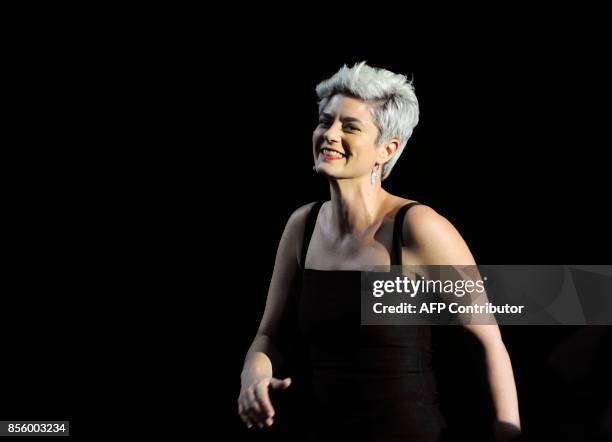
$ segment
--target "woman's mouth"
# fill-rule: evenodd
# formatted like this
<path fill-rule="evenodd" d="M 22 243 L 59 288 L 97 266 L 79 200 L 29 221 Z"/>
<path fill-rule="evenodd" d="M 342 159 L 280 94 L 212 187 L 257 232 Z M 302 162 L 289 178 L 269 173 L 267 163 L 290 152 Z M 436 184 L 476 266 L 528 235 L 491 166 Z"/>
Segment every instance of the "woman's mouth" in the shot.
<path fill-rule="evenodd" d="M 327 160 L 336 160 L 345 158 L 345 155 L 337 151 L 330 149 L 326 148 L 322 148 L 320 153 L 326 161 Z"/>

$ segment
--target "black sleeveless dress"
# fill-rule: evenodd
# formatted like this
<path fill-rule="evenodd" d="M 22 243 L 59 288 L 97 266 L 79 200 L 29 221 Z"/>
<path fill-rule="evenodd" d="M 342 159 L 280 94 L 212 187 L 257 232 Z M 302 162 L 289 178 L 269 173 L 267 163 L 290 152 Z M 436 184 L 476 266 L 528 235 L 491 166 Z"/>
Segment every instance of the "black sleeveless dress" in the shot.
<path fill-rule="evenodd" d="M 361 271 L 352 271 L 303 269 L 301 290 L 298 302 L 298 331 L 306 353 L 311 415 L 308 417 L 312 440 L 322 441 L 333 440 L 378 441 L 440 441 L 446 422 L 440 411 L 432 363 L 431 326 L 361 326 L 360 293 Z M 398 212 L 394 223 L 392 265 L 401 265 L 401 231 L 406 211 L 418 202 L 412 202 L 402 207 Z M 305 228 L 301 262 L 305 263 L 306 254 L 322 202 L 316 202 L 308 216 Z"/>

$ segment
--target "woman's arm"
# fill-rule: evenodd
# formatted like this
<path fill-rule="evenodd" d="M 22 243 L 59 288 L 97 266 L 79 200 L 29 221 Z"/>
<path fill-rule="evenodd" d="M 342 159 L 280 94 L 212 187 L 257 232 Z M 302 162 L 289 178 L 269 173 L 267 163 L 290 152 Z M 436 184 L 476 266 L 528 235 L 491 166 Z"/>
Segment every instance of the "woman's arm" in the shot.
<path fill-rule="evenodd" d="M 467 245 L 459 233 L 450 222 L 430 207 L 423 205 L 419 205 L 410 209 L 406 215 L 402 236 L 404 243 L 414 254 L 412 261 L 422 265 L 476 266 L 475 261 Z M 497 419 L 495 430 L 499 433 L 511 433 L 505 423 L 515 427 L 515 432 L 521 429 L 517 394 L 511 362 L 499 329 L 498 325 L 465 325 L 466 329 L 473 333 L 482 345 L 484 351 L 488 378 Z"/>
<path fill-rule="evenodd" d="M 465 327 L 476 336 L 482 345 L 484 350 L 488 378 L 496 412 L 496 417 L 498 422 L 496 428 L 499 431 L 504 431 L 504 423 L 511 424 L 520 430 L 521 426 L 518 405 L 518 401 L 517 394 L 512 367 L 509 355 L 501 337 L 498 325 L 465 325 Z"/>
<path fill-rule="evenodd" d="M 297 209 L 289 218 L 282 235 L 277 251 L 271 280 L 268 291 L 264 313 L 254 340 L 245 358 L 245 368 L 247 372 L 253 365 L 257 366 L 264 365 L 266 369 L 277 370 L 282 366 L 283 360 L 282 354 L 278 350 L 275 343 L 280 326 L 283 314 L 286 309 L 295 288 L 295 282 L 299 276 L 300 268 L 299 258 L 306 216 L 313 203 L 311 203 Z M 264 353 L 264 359 L 260 353 Z M 261 361 L 267 361 L 263 365 Z"/>
<path fill-rule="evenodd" d="M 298 262 L 306 216 L 313 203 L 298 208 L 290 217 L 283 232 L 277 251 L 272 278 L 269 288 L 264 313 L 255 337 L 246 355 L 241 375 L 241 390 L 238 400 L 239 414 L 249 428 L 256 424 L 260 427 L 273 424 L 274 410 L 270 401 L 268 389 L 284 389 L 290 385 L 290 377 L 282 380 L 273 377 L 274 372 L 278 371 L 284 359 L 275 342 L 277 338 L 282 318 L 295 288 L 295 282 L 299 275 L 300 267 Z"/>

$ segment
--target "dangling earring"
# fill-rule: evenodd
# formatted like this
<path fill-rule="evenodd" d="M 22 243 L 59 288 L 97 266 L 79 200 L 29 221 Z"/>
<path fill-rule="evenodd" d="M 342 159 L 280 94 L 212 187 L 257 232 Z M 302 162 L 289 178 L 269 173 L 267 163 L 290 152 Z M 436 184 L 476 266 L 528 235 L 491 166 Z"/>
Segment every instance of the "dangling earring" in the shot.
<path fill-rule="evenodd" d="M 316 164 L 315 166 L 314 164 L 312 170 L 315 172 L 317 172 Z"/>
<path fill-rule="evenodd" d="M 379 179 L 379 176 L 376 170 L 374 169 L 372 169 L 371 176 L 371 184 L 374 184 L 375 181 Z"/>

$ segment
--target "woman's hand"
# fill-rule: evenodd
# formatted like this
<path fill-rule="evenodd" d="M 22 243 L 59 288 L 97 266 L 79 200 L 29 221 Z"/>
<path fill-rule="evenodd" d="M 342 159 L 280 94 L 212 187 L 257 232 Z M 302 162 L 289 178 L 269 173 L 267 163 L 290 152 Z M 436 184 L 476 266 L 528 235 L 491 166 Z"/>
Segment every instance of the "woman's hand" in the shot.
<path fill-rule="evenodd" d="M 275 412 L 270 400 L 269 394 L 269 390 L 283 390 L 289 387 L 291 383 L 291 378 L 280 379 L 272 377 L 257 377 L 249 379 L 243 380 L 240 393 L 238 400 L 238 410 L 241 418 L 249 429 L 255 425 L 261 428 L 272 425 Z"/>

